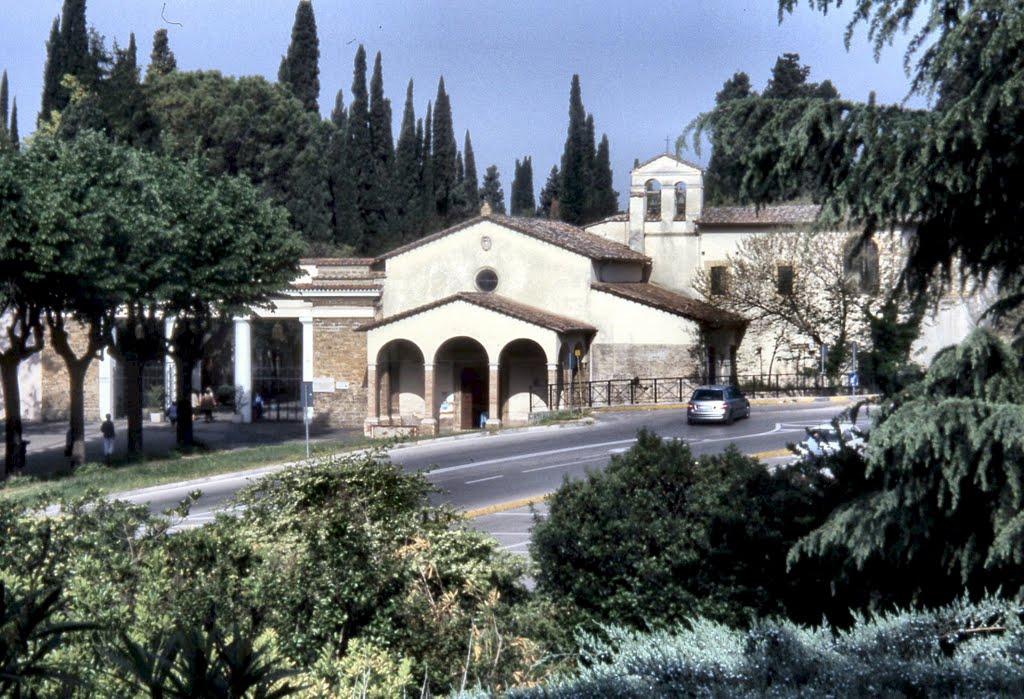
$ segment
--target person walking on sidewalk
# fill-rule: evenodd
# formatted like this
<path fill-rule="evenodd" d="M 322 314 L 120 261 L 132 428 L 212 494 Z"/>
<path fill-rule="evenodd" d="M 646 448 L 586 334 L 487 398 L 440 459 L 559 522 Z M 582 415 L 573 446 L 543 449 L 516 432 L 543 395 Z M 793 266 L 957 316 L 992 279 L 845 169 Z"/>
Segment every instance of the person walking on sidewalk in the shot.
<path fill-rule="evenodd" d="M 101 425 L 101 431 L 103 439 L 103 452 L 106 463 L 109 463 L 114 452 L 115 434 L 115 427 L 110 414 L 107 414 L 105 420 Z"/>

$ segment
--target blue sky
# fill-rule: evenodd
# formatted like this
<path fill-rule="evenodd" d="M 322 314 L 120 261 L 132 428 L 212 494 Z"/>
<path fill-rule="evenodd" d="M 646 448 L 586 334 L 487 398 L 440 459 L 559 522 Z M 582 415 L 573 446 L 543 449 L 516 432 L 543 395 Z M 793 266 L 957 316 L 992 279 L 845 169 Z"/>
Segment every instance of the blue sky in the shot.
<path fill-rule="evenodd" d="M 862 26 L 847 52 L 842 37 L 850 12 L 845 6 L 824 16 L 803 6 L 779 25 L 773 0 L 676 0 L 612 3 L 584 0 L 579 2 L 463 0 L 353 2 L 349 0 L 313 0 L 321 47 L 321 111 L 329 112 L 339 87 L 349 103 L 354 51 L 361 42 L 370 56 L 382 52 L 385 92 L 392 102 L 396 138 L 407 82 L 412 78 L 418 119 L 436 93 L 438 78 L 444 76 L 460 148 L 466 129 L 470 130 L 480 177 L 489 164 L 497 164 L 505 192 L 508 196 L 516 158 L 533 157 L 535 187 L 538 191 L 562 152 L 568 120 L 568 93 L 572 73 L 580 74 L 584 106 L 594 116 L 597 133 L 609 136 L 616 189 L 625 197 L 631 163 L 663 153 L 695 116 L 713 106 L 714 94 L 735 71 L 747 71 L 756 90 L 763 88 L 777 56 L 791 51 L 812 67 L 811 81 L 831 79 L 844 97 L 863 100 L 874 90 L 880 102 L 899 102 L 906 96 L 909 84 L 903 70 L 903 46 L 888 47 L 876 64 Z M 147 64 L 154 30 L 165 26 L 181 70 L 214 69 L 230 75 L 259 74 L 274 80 L 289 39 L 296 3 L 291 0 L 88 0 L 87 19 L 106 39 L 126 46 L 130 32 L 135 32 L 141 65 Z M 20 135 L 31 133 L 38 112 L 47 36 L 62 0 L 1 0 L 4 35 L 0 43 L 0 69 L 7 69 L 12 96 L 18 99 Z M 704 163 L 710 154 L 683 153 L 685 158 Z"/>

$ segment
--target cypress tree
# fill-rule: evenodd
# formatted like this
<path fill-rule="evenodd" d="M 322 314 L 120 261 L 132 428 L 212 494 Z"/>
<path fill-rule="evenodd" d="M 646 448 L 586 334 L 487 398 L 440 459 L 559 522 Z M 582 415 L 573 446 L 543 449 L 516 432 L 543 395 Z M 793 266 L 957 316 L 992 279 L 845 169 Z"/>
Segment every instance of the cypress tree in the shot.
<path fill-rule="evenodd" d="M 543 217 L 553 220 L 560 220 L 561 176 L 557 165 L 552 167 L 546 182 L 540 193 L 540 199 L 541 213 Z"/>
<path fill-rule="evenodd" d="M 603 134 L 597 149 L 594 167 L 593 187 L 594 199 L 594 220 L 599 220 L 618 212 L 618 195 L 613 186 L 613 176 L 610 163 L 610 148 L 607 135 Z"/>
<path fill-rule="evenodd" d="M 9 111 L 8 80 L 7 71 L 4 70 L 0 79 L 0 134 L 6 131 Z"/>
<path fill-rule="evenodd" d="M 18 128 L 17 102 L 15 97 L 12 102 L 9 136 L 12 144 L 16 151 L 20 149 L 20 138 Z"/>
<path fill-rule="evenodd" d="M 464 144 L 464 168 L 463 187 L 465 203 L 465 208 L 467 216 L 474 216 L 479 213 L 480 205 L 480 199 L 478 191 L 478 180 L 475 162 L 475 157 L 470 137 L 470 133 L 467 128 Z"/>
<path fill-rule="evenodd" d="M 150 111 L 141 85 L 137 57 L 137 48 L 133 32 L 126 49 L 114 48 L 114 62 L 107 78 L 101 86 L 101 105 L 111 135 L 115 138 L 135 146 L 150 148 L 157 145 L 157 124 Z"/>
<path fill-rule="evenodd" d="M 95 54 L 91 45 L 86 19 L 86 0 L 65 0 L 63 7 L 60 28 L 60 40 L 63 53 L 62 57 L 63 73 L 75 76 L 87 88 L 92 89 L 99 80 L 100 73 Z M 63 102 L 58 105 L 62 109 L 68 103 L 69 95 L 65 89 L 62 94 Z"/>
<path fill-rule="evenodd" d="M 333 207 L 330 188 L 331 179 L 330 165 L 322 155 L 328 151 L 331 137 L 334 129 L 332 124 L 323 122 L 319 116 L 309 115 L 309 120 L 303 127 L 305 145 L 295 158 L 288 174 L 288 189 L 285 202 L 291 214 L 293 226 L 310 245 L 313 252 L 320 254 L 329 252 L 334 249 Z"/>
<path fill-rule="evenodd" d="M 41 107 L 38 120 L 41 122 L 49 120 L 52 112 L 60 110 L 62 106 L 61 101 L 61 80 L 64 73 L 63 50 L 60 35 L 60 18 L 54 18 L 46 47 L 47 56 L 44 71 L 44 76 Z"/>
<path fill-rule="evenodd" d="M 420 181 L 421 177 L 420 150 L 421 152 L 422 124 L 418 126 L 415 117 L 413 101 L 413 82 L 410 78 L 407 89 L 402 119 L 395 155 L 394 197 L 396 212 L 396 222 L 393 238 L 393 243 L 400 244 L 409 240 L 420 232 L 420 223 L 422 210 Z"/>
<path fill-rule="evenodd" d="M 364 214 L 364 245 L 361 252 L 378 252 L 386 247 L 391 232 L 389 228 L 394 225 L 392 190 L 393 185 L 394 149 L 390 101 L 384 97 L 381 54 L 377 51 L 370 83 L 368 122 L 368 131 L 370 139 L 371 169 L 366 195 L 363 202 Z"/>
<path fill-rule="evenodd" d="M 158 77 L 169 74 L 177 70 L 176 58 L 169 47 L 167 28 L 160 28 L 154 34 L 150 62 L 146 72 L 145 79 L 147 83 Z"/>
<path fill-rule="evenodd" d="M 445 91 L 443 76 L 439 81 L 437 95 L 434 104 L 432 134 L 433 138 L 432 171 L 434 198 L 437 216 L 441 225 L 448 225 L 454 222 L 455 212 L 452 207 L 456 185 L 456 159 L 457 153 L 449 98 Z"/>
<path fill-rule="evenodd" d="M 374 193 L 374 183 L 375 169 L 373 161 L 373 151 L 369 127 L 369 101 L 366 83 L 366 55 L 364 47 L 360 44 L 355 55 L 352 89 L 352 100 L 348 112 L 348 128 L 347 157 L 354 188 L 356 214 L 348 242 L 358 254 L 364 252 L 368 246 L 369 220 L 373 218 L 373 205 L 370 200 Z"/>
<path fill-rule="evenodd" d="M 533 190 L 532 160 L 530 156 L 525 156 L 521 164 L 517 158 L 514 178 L 511 189 L 511 212 L 513 216 L 534 216 L 536 207 Z"/>
<path fill-rule="evenodd" d="M 347 153 L 348 123 L 347 113 L 343 101 L 343 91 L 338 90 L 329 122 L 331 127 L 328 143 L 327 160 L 328 187 L 331 198 L 333 241 L 336 248 L 351 243 L 351 232 L 355 226 L 355 193 Z"/>
<path fill-rule="evenodd" d="M 291 33 L 291 40 L 286 54 L 281 61 L 278 74 L 278 81 L 287 86 L 309 111 L 319 113 L 318 100 L 320 90 L 319 75 L 319 43 L 315 18 L 310 0 L 299 0 Z"/>
<path fill-rule="evenodd" d="M 432 103 L 428 101 L 425 118 L 423 122 L 423 132 L 421 165 L 422 221 L 424 227 L 423 232 L 433 230 L 437 224 L 437 215 L 434 191 L 433 164 L 432 117 Z"/>
<path fill-rule="evenodd" d="M 504 193 L 501 186 L 499 173 L 496 165 L 491 165 L 486 170 L 479 196 L 482 201 L 490 205 L 493 213 L 501 214 L 505 214 L 506 210 L 504 200 Z"/>
<path fill-rule="evenodd" d="M 588 166 L 593 157 L 593 148 L 588 148 L 587 125 L 587 118 L 582 102 L 579 76 L 574 74 L 571 81 L 569 112 L 569 124 L 562 158 L 560 196 L 560 212 L 561 220 L 578 225 L 584 223 L 585 219 L 590 187 L 590 170 Z"/>

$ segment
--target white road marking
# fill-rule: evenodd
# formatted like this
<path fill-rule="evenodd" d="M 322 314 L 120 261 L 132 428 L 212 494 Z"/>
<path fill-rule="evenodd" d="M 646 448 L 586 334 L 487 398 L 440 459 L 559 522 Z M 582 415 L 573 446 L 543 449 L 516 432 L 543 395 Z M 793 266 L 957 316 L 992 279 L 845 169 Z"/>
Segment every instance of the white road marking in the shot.
<path fill-rule="evenodd" d="M 490 477 L 467 481 L 464 483 L 469 484 L 473 484 L 492 480 L 499 479 L 505 477 L 502 475 L 498 475 Z"/>
<path fill-rule="evenodd" d="M 504 457 L 479 461 L 447 467 L 430 471 L 428 475 L 440 474 L 479 466 L 525 459 L 535 459 L 540 457 L 578 451 L 633 444 L 637 440 L 632 439 L 618 440 L 609 442 L 570 447 L 533 453 L 517 456 Z"/>

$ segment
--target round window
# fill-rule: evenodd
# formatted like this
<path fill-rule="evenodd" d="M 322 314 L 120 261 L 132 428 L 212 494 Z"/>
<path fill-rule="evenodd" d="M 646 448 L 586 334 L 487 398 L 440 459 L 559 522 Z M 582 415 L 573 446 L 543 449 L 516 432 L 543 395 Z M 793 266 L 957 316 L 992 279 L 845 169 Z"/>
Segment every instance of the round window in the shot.
<path fill-rule="evenodd" d="M 496 273 L 493 269 L 486 268 L 479 271 L 476 276 L 475 281 L 477 289 L 483 292 L 492 292 L 497 288 L 498 282 L 498 277 Z"/>

